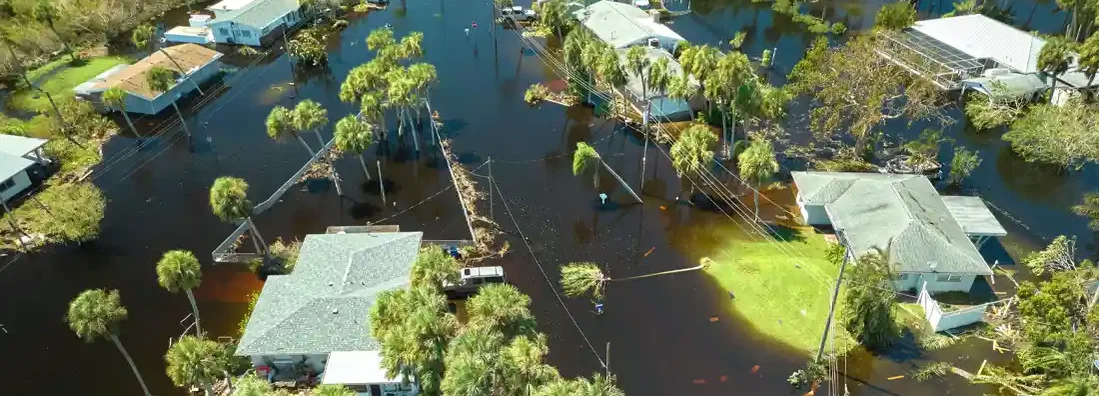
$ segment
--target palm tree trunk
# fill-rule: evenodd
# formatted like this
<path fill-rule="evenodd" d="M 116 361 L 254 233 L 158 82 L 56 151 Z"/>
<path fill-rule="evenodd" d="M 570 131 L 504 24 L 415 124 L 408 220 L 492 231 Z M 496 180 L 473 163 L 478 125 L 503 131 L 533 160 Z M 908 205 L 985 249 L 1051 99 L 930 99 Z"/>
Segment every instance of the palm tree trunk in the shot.
<path fill-rule="evenodd" d="M 729 155 L 727 135 L 727 124 L 726 126 L 727 118 L 727 114 L 723 109 L 722 114 L 722 133 L 721 137 L 722 137 L 723 152 L 728 160 Z"/>
<path fill-rule="evenodd" d="M 363 170 L 367 180 L 371 180 L 371 176 L 368 167 L 365 162 L 364 157 L 362 153 L 359 153 L 358 158 Z"/>
<path fill-rule="evenodd" d="M 323 149 L 323 148 L 325 145 L 325 143 L 318 130 L 314 129 L 316 130 L 313 130 L 320 144 L 319 149 Z"/>
<path fill-rule="evenodd" d="M 699 270 L 703 269 L 707 266 L 704 264 L 699 264 L 698 266 L 673 270 L 659 272 L 616 279 L 607 278 L 608 281 L 625 281 L 671 274 Z"/>
<path fill-rule="evenodd" d="M 386 200 L 384 182 L 380 160 L 378 159 L 376 163 L 378 171 L 379 185 L 381 197 L 383 201 L 383 206 L 387 204 Z"/>
<path fill-rule="evenodd" d="M 758 221 L 759 217 L 759 193 L 758 188 L 754 190 L 754 199 L 755 213 L 755 217 Z"/>
<path fill-rule="evenodd" d="M 412 137 L 414 144 L 415 149 L 417 153 L 420 151 L 419 144 L 419 134 L 418 129 L 415 122 L 411 118 L 411 112 L 406 110 L 405 114 L 408 119 L 410 127 L 412 131 Z"/>
<path fill-rule="evenodd" d="M 202 381 L 202 385 L 205 393 L 205 396 L 209 396 L 214 395 L 214 394 L 211 383 L 208 381 Z"/>
<path fill-rule="evenodd" d="M 310 155 L 310 157 L 312 157 L 316 154 L 300 135 L 301 134 L 295 133 L 294 134 L 295 138 L 300 142 Z"/>
<path fill-rule="evenodd" d="M 643 203 L 643 201 L 623 179 L 606 163 L 600 158 L 599 161 L 612 175 L 639 203 Z M 596 176 L 598 173 L 596 170 Z"/>
<path fill-rule="evenodd" d="M 250 216 L 245 218 L 253 237 L 253 242 L 258 252 L 267 255 L 267 245 L 258 231 L 251 217 Z"/>
<path fill-rule="evenodd" d="M 131 119 L 128 115 L 128 113 L 124 108 L 119 110 L 122 114 L 127 124 L 135 136 L 139 137 L 139 138 L 143 136 L 138 132 Z"/>
<path fill-rule="evenodd" d="M 108 336 L 122 354 L 130 366 L 142 389 L 145 396 L 152 396 L 148 389 L 134 362 L 129 354 L 118 338 L 116 334 L 111 334 Z"/>
<path fill-rule="evenodd" d="M 191 305 L 194 314 L 196 330 L 199 336 L 202 337 L 204 333 L 203 333 L 200 322 L 199 309 L 198 311 L 197 303 L 192 290 L 190 289 L 186 289 L 185 292 Z"/>
<path fill-rule="evenodd" d="M 1052 80 L 1050 94 L 1050 104 L 1054 104 L 1053 103 L 1055 99 L 1057 80 L 1056 75 L 1052 75 Z"/>
<path fill-rule="evenodd" d="M 190 78 L 188 71 L 183 69 L 181 65 L 171 56 L 162 48 L 158 50 L 173 63 L 183 76 L 187 80 L 193 84 L 194 88 L 201 94 L 199 95 L 205 96 L 205 94 L 194 80 Z"/>

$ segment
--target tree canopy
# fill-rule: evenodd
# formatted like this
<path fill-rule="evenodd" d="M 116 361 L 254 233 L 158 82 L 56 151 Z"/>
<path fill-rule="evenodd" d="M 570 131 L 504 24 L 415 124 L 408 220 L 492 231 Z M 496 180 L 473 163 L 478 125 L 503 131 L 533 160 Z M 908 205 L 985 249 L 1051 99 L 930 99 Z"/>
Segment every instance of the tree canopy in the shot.
<path fill-rule="evenodd" d="M 878 28 L 889 30 L 900 30 L 909 27 L 915 23 L 916 17 L 916 10 L 910 2 L 900 1 L 902 2 L 889 3 L 882 6 L 876 14 L 874 26 Z"/>
<path fill-rule="evenodd" d="M 416 260 L 413 264 L 410 277 L 413 287 L 428 287 L 437 290 L 442 290 L 444 283 L 458 284 L 460 267 L 456 259 L 446 252 L 438 245 L 426 245 L 421 248 Z"/>
<path fill-rule="evenodd" d="M 252 203 L 247 198 L 248 183 L 242 179 L 233 177 L 224 176 L 216 179 L 210 190 L 210 203 L 213 213 L 221 220 L 227 222 L 234 222 L 239 221 L 251 216 L 253 209 Z"/>
<path fill-rule="evenodd" d="M 1065 168 L 1081 169 L 1085 164 L 1099 162 L 1099 116 L 1099 106 L 1086 103 L 1081 100 L 1074 99 L 1061 106 L 1046 104 L 1037 104 L 1031 107 L 1023 117 L 1015 121 L 1003 136 L 1004 140 L 1010 142 L 1013 150 L 1028 162 L 1041 162 Z"/>
<path fill-rule="evenodd" d="M 189 388 L 193 386 L 201 387 L 211 394 L 213 383 L 224 376 L 230 368 L 232 360 L 232 351 L 228 346 L 219 342 L 190 335 L 185 335 L 170 346 L 164 357 L 167 367 L 166 372 L 168 376 L 177 387 Z"/>
<path fill-rule="evenodd" d="M 128 317 L 128 310 L 121 304 L 120 295 L 117 290 L 91 289 L 82 292 L 70 302 L 65 320 L 77 336 L 88 342 L 103 338 L 108 338 L 117 335 L 120 323 Z"/>
<path fill-rule="evenodd" d="M 673 166 L 680 177 L 704 170 L 713 162 L 714 152 L 710 149 L 717 141 L 717 137 L 706 124 L 693 124 L 681 134 L 676 142 L 672 144 L 670 152 Z"/>
<path fill-rule="evenodd" d="M 847 267 L 849 281 L 847 290 L 844 297 L 846 305 L 843 313 L 844 325 L 860 344 L 872 349 L 878 349 L 890 346 L 899 337 L 900 331 L 894 317 L 895 294 L 893 288 L 892 265 L 883 249 L 857 257 L 856 265 Z"/>

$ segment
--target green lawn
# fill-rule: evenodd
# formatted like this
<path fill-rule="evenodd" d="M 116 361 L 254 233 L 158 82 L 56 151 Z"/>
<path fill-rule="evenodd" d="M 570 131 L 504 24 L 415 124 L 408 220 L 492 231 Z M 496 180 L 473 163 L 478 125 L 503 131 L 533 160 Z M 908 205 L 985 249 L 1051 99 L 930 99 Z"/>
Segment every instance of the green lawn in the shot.
<path fill-rule="evenodd" d="M 56 100 L 72 97 L 72 88 L 117 65 L 129 62 L 128 58 L 117 56 L 105 56 L 88 59 L 78 66 L 69 65 L 69 57 L 60 58 L 28 73 L 28 76 L 35 85 L 49 93 Z M 12 95 L 10 105 L 15 109 L 27 111 L 37 111 L 50 105 L 47 98 L 36 90 L 32 90 L 27 87 L 22 87 Z M 49 72 L 60 68 L 62 69 L 50 76 Z M 49 75 L 46 79 L 41 77 Z"/>
<path fill-rule="evenodd" d="M 747 240 L 739 230 L 714 230 L 723 239 L 708 256 L 714 261 L 706 270 L 723 288 L 734 292 L 733 309 L 755 326 L 759 332 L 791 347 L 813 353 L 817 350 L 822 331 L 828 314 L 832 288 L 839 267 L 828 262 L 824 253 L 828 243 L 823 237 L 806 228 L 796 228 L 782 233 L 777 242 Z M 855 343 L 837 321 L 837 352 L 842 354 Z M 843 302 L 841 290 L 837 315 L 842 312 Z"/>

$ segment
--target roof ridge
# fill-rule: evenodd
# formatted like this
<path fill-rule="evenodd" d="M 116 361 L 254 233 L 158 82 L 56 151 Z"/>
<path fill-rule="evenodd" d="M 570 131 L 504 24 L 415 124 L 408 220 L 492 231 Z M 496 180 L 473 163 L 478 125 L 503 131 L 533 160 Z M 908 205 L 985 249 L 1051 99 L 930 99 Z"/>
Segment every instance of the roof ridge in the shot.
<path fill-rule="evenodd" d="M 927 231 L 932 237 L 941 242 L 942 242 L 952 250 L 970 259 L 973 259 L 969 255 L 964 253 L 961 249 L 944 236 L 942 232 L 938 232 L 929 229 L 929 225 L 922 221 L 915 221 L 915 217 L 914 217 L 906 204 L 904 204 L 904 197 L 901 196 L 896 184 L 905 181 L 910 180 L 913 178 L 908 178 L 901 181 L 891 183 L 891 188 L 901 201 L 903 209 L 910 219 L 907 227 L 911 227 L 914 222 L 916 224 L 921 228 Z M 919 201 L 913 197 L 912 201 L 916 204 L 920 205 Z M 936 190 L 936 196 L 941 198 Z"/>

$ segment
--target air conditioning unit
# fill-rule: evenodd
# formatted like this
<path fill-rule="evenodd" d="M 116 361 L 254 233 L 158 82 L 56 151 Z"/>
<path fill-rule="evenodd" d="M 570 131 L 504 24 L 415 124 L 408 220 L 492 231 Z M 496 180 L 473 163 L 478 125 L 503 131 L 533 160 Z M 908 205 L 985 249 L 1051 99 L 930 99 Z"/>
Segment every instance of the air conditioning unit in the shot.
<path fill-rule="evenodd" d="M 648 41 L 648 45 L 653 48 L 660 48 L 660 42 L 658 38 L 649 38 Z"/>

